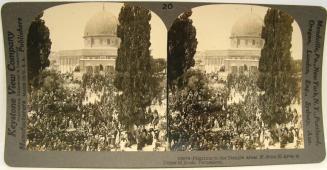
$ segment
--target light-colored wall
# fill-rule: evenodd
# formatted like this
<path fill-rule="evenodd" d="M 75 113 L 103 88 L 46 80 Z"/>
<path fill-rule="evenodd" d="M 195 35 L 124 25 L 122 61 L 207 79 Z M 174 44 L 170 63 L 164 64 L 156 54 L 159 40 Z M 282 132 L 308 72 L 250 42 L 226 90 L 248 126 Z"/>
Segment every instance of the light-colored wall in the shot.
<path fill-rule="evenodd" d="M 91 37 L 84 37 L 84 46 L 87 48 L 106 47 L 114 47 L 118 48 L 120 44 L 120 39 L 116 37 L 110 36 L 93 36 Z"/>
<path fill-rule="evenodd" d="M 262 48 L 264 44 L 264 40 L 262 38 L 258 37 L 231 37 L 231 47 L 234 48 L 260 48 L 260 49 Z"/>

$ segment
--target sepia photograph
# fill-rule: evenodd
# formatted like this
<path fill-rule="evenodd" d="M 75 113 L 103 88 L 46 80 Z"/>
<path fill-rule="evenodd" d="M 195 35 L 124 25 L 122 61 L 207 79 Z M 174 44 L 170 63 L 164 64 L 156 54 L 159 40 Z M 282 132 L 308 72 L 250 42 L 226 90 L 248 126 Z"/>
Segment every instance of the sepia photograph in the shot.
<path fill-rule="evenodd" d="M 112 1 L 52 1 L 46 2 L 5 2 L 1 4 L 1 12 L 3 44 L 3 87 L 3 120 L 3 161 L 6 167 L 79 168 L 176 168 L 216 167 L 255 166 L 267 168 L 273 165 L 299 164 L 304 170 L 315 165 L 324 165 L 326 161 L 326 133 L 324 98 L 325 71 L 323 63 L 326 32 L 326 7 L 316 2 L 310 5 L 298 2 L 262 4 L 258 2 L 212 2 Z"/>
<path fill-rule="evenodd" d="M 168 32 L 167 84 L 168 92 L 168 145 L 172 151 L 203 151 L 236 150 L 293 149 L 304 149 L 304 144 L 302 114 L 302 97 L 301 92 L 302 70 L 302 36 L 299 26 L 292 16 L 280 9 L 249 5 L 221 5 L 208 5 L 196 7 L 182 13 L 173 23 Z"/>
<path fill-rule="evenodd" d="M 167 47 L 166 40 L 167 31 L 165 25 L 157 15 L 151 11 L 142 7 L 121 3 L 93 2 L 95 3 L 74 3 L 55 6 L 47 9 L 34 18 L 29 28 L 27 39 L 28 83 L 28 107 L 26 131 L 26 149 L 30 151 L 164 151 L 168 149 L 167 141 L 166 96 L 166 51 Z"/>

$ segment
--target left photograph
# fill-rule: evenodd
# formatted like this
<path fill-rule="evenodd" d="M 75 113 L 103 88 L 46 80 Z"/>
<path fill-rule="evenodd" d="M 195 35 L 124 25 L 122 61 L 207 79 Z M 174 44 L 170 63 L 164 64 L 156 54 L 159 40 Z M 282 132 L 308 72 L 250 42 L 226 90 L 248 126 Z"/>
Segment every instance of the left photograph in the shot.
<path fill-rule="evenodd" d="M 156 14 L 143 7 L 120 3 L 102 3 L 73 3 L 56 6 L 45 10 L 32 21 L 29 30 L 27 40 L 28 88 L 28 107 L 26 131 L 26 149 L 30 151 L 164 151 L 169 150 L 167 143 L 166 84 L 166 67 L 167 31 L 165 25 Z"/>

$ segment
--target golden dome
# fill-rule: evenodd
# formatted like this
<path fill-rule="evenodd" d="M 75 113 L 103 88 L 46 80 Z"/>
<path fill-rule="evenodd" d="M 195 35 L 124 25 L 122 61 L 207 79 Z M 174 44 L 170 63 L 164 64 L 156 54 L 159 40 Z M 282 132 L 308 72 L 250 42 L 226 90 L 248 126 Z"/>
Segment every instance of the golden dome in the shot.
<path fill-rule="evenodd" d="M 263 19 L 256 15 L 251 13 L 242 17 L 233 25 L 231 35 L 233 37 L 240 37 L 244 36 L 251 37 L 261 37 L 261 35 L 263 24 Z"/>
<path fill-rule="evenodd" d="M 109 36 L 116 36 L 116 32 L 118 23 L 118 21 L 114 15 L 107 11 L 104 10 L 100 12 L 91 17 L 87 23 L 85 27 L 84 34 L 85 37 L 94 36 L 108 35 Z"/>

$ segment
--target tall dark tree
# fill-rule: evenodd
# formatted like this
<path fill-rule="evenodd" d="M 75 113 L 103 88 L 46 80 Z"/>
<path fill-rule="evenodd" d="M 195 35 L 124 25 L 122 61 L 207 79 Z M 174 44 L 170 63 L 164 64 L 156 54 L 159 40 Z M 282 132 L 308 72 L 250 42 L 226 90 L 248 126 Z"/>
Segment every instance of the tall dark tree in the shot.
<path fill-rule="evenodd" d="M 293 28 L 292 29 L 293 18 L 284 12 L 277 9 L 269 9 L 265 16 L 264 25 L 262 32 L 262 37 L 265 41 L 265 44 L 261 52 L 261 57 L 259 63 L 259 68 L 258 87 L 264 92 L 261 96 L 262 118 L 266 125 L 271 127 L 277 124 L 281 124 L 289 122 L 292 118 L 292 115 L 289 108 L 298 90 L 297 85 L 298 80 L 295 73 L 293 63 L 290 52 Z"/>
<path fill-rule="evenodd" d="M 50 62 L 48 58 L 50 53 L 51 45 L 52 43 L 49 37 L 50 35 L 48 27 L 45 24 L 44 20 L 42 19 L 43 13 L 42 13 L 36 17 L 34 21 L 32 21 L 31 26 L 30 24 L 27 40 L 27 52 L 28 74 L 28 78 L 30 85 L 33 85 L 35 80 L 40 72 L 40 71 L 49 66 Z"/>
<path fill-rule="evenodd" d="M 151 16 L 150 11 L 141 7 L 132 5 L 125 4 L 121 9 L 119 16 L 119 24 L 117 30 L 117 35 L 121 40 L 115 67 L 116 73 L 114 84 L 118 91 L 117 100 L 117 106 L 120 120 L 127 130 L 131 130 L 134 125 L 140 125 L 145 124 L 147 115 L 147 109 L 151 104 L 153 99 L 156 95 L 156 88 L 159 86 L 153 73 L 152 62 L 152 58 L 150 54 L 149 48 L 151 44 L 150 41 L 150 33 L 151 27 L 149 23 Z"/>
<path fill-rule="evenodd" d="M 193 22 L 190 18 L 192 11 L 186 11 L 180 16 L 175 20 L 168 32 L 168 85 L 172 85 L 176 79 L 185 73 L 189 68 L 194 66 L 195 62 L 194 57 L 198 43 L 196 37 L 196 29 L 192 24 Z"/>

